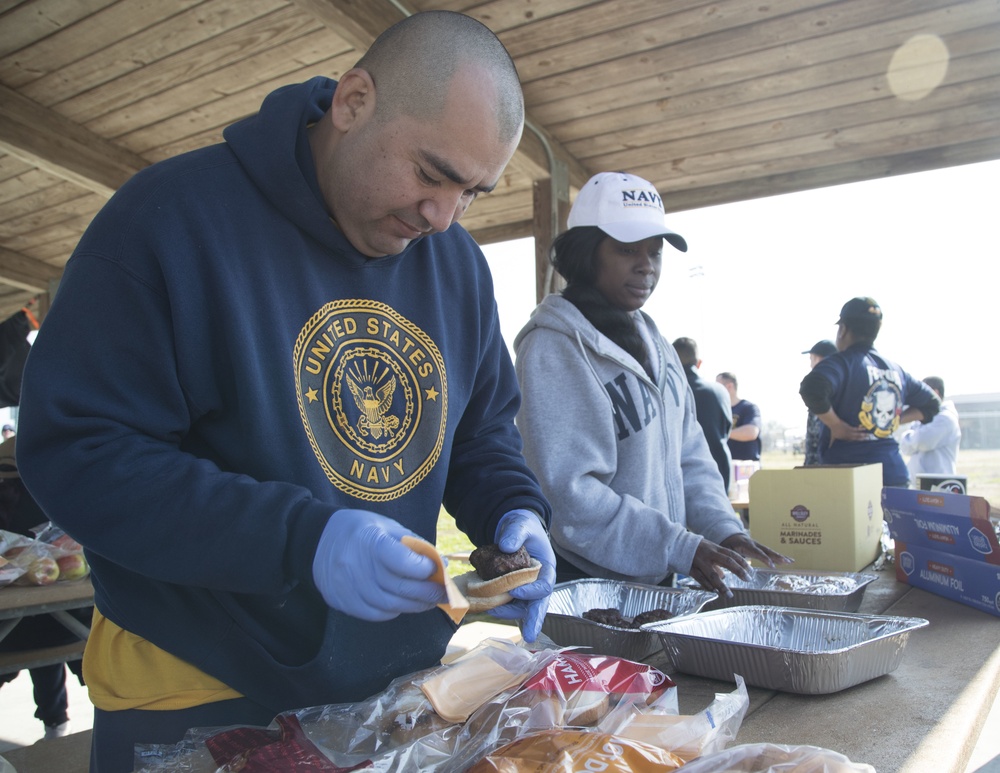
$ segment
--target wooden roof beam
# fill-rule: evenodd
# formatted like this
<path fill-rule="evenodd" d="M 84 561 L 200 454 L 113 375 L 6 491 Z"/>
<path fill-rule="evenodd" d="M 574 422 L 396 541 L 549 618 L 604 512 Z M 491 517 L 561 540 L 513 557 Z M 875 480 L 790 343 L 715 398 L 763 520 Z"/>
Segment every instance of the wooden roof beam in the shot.
<path fill-rule="evenodd" d="M 50 283 L 60 278 L 62 274 L 61 270 L 41 261 L 35 260 L 20 253 L 0 247 L 0 284 L 16 287 L 35 294 L 41 294 L 49 291 Z"/>
<path fill-rule="evenodd" d="M 135 173 L 149 164 L 145 159 L 97 135 L 80 125 L 5 86 L 0 85 L 0 149 L 28 163 L 104 196 L 109 197 Z"/>
<path fill-rule="evenodd" d="M 394 4 L 385 0 L 293 0 L 294 4 L 317 19 L 358 51 L 358 59 L 367 50 L 378 35 L 390 26 L 404 19 L 406 15 Z"/>

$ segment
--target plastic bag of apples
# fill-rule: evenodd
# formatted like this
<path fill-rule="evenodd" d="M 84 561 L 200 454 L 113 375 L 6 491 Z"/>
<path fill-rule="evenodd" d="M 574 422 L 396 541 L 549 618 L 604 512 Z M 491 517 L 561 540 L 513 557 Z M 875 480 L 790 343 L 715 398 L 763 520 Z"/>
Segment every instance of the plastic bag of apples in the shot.
<path fill-rule="evenodd" d="M 0 586 L 9 584 L 22 585 L 48 585 L 58 581 L 70 581 L 84 579 L 90 571 L 81 546 L 60 528 L 49 523 L 37 528 L 34 538 L 0 530 Z"/>

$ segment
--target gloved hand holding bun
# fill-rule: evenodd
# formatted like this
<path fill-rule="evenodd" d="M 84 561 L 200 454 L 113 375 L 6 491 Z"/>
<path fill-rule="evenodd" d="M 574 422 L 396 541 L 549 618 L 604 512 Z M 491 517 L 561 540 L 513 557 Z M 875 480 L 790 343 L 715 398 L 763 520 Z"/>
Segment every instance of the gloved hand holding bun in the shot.
<path fill-rule="evenodd" d="M 476 593 L 482 593 L 480 599 L 492 595 L 492 589 L 508 584 L 510 588 L 501 588 L 500 592 L 509 595 L 509 600 L 501 601 L 488 611 L 491 615 L 504 619 L 524 619 L 522 634 L 527 643 L 537 640 L 555 581 L 555 555 L 540 516 L 529 510 L 520 509 L 508 512 L 500 520 L 496 534 L 496 547 L 504 554 L 517 554 L 522 547 L 531 560 L 538 564 L 537 573 L 532 577 L 526 569 L 512 572 L 506 580 L 483 586 L 474 584 L 470 590 L 462 589 L 472 605 Z"/>

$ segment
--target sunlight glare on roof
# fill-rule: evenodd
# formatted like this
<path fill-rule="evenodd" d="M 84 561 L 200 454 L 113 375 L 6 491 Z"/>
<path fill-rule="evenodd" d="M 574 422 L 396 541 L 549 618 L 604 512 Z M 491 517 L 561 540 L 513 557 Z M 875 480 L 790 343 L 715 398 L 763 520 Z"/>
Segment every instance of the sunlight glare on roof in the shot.
<path fill-rule="evenodd" d="M 949 61 L 949 53 L 947 47 L 939 36 L 928 34 L 920 34 L 910 38 L 895 51 L 890 62 L 887 74 L 889 86 L 895 96 L 902 100 L 909 101 L 921 100 L 934 91 L 943 81 L 947 72 Z"/>

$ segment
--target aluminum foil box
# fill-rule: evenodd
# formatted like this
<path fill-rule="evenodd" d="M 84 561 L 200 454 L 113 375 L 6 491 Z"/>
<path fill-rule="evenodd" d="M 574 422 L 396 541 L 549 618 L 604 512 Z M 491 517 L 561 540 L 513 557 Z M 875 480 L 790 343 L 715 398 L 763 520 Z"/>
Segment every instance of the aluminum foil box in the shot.
<path fill-rule="evenodd" d="M 839 465 L 800 467 L 780 470 L 761 469 L 750 478 L 750 533 L 753 539 L 795 559 L 792 570 L 825 570 L 855 572 L 872 563 L 878 554 L 882 529 L 882 467 L 881 463 L 866 465 Z"/>
<path fill-rule="evenodd" d="M 1000 617 L 1000 566 L 941 551 L 908 544 L 895 540 L 895 563 L 897 580 Z"/>
<path fill-rule="evenodd" d="M 951 554 L 1000 566 L 1000 545 L 995 528 L 990 519 L 990 505 L 984 498 L 944 492 L 891 488 L 885 488 L 882 493 L 883 514 L 893 540 L 915 547 Z"/>

